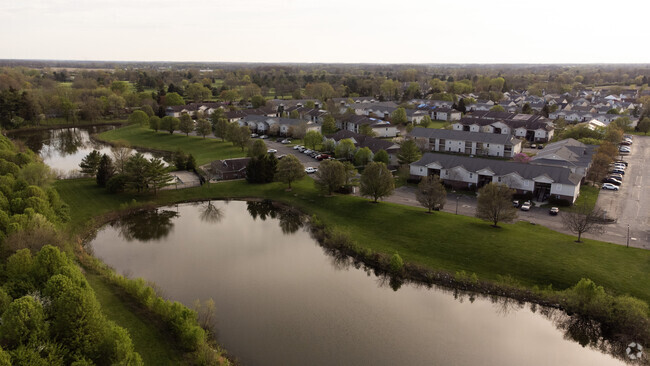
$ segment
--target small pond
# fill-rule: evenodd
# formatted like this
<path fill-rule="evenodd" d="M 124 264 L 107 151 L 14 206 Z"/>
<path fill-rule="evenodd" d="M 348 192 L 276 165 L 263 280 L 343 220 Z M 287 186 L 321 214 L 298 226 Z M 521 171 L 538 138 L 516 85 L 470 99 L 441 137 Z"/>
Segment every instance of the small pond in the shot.
<path fill-rule="evenodd" d="M 592 325 L 571 318 L 560 311 L 500 298 L 489 298 L 442 288 L 404 284 L 395 291 L 387 279 L 362 266 L 321 247 L 310 235 L 297 211 L 277 209 L 267 202 L 216 201 L 172 206 L 135 214 L 103 227 L 87 245 L 94 254 L 120 273 L 154 282 L 166 298 L 182 302 L 191 307 L 195 300 L 215 299 L 216 307 L 214 326 L 217 339 L 231 355 L 246 365 L 570 365 L 576 366 L 621 365 L 622 361 L 587 344 L 594 341 Z M 599 342 L 602 348 L 607 349 L 607 343 Z"/>

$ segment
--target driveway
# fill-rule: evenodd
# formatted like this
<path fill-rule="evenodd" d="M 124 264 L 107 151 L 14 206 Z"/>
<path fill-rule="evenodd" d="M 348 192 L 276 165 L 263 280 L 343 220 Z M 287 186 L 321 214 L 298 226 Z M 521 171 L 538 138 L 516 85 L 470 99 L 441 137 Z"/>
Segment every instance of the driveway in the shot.
<path fill-rule="evenodd" d="M 622 159 L 629 164 L 619 191 L 611 191 L 601 190 L 597 203 L 598 207 L 606 211 L 610 217 L 617 218 L 617 223 L 608 226 L 607 236 L 622 244 L 626 244 L 628 225 L 630 232 L 630 246 L 650 249 L 650 136 L 633 136 L 632 153 Z"/>

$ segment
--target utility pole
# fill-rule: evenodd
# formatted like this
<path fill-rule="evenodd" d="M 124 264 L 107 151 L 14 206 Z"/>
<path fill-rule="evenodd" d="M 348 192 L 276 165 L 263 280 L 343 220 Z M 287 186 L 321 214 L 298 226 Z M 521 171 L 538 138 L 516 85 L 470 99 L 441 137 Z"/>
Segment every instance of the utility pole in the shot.
<path fill-rule="evenodd" d="M 456 198 L 456 209 L 455 213 L 457 216 L 458 212 L 458 207 L 459 203 L 460 195 L 457 195 Z"/>
<path fill-rule="evenodd" d="M 627 228 L 627 245 L 626 245 L 629 249 L 630 235 L 630 226 L 628 223 Z"/>

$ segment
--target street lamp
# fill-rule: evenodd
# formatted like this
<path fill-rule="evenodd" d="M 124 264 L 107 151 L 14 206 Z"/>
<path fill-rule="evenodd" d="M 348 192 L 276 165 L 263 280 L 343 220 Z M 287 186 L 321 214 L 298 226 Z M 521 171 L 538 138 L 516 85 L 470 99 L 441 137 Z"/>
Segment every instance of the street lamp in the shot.
<path fill-rule="evenodd" d="M 626 240 L 627 238 L 627 243 L 626 245 L 629 249 L 630 235 L 630 226 L 631 225 L 627 224 L 627 235 Z"/>
<path fill-rule="evenodd" d="M 458 212 L 458 207 L 459 203 L 460 195 L 457 195 L 456 198 L 456 209 L 455 213 L 457 216 Z"/>

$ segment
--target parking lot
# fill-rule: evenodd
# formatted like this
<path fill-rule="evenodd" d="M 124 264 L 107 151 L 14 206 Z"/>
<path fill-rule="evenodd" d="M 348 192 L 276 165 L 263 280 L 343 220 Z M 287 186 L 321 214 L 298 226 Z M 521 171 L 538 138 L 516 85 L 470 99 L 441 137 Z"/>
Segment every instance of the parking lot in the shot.
<path fill-rule="evenodd" d="M 305 154 L 301 153 L 297 150 L 294 150 L 292 146 L 288 145 L 284 145 L 271 139 L 267 139 L 265 142 L 268 148 L 277 150 L 276 156 L 292 154 L 298 158 L 302 162 L 305 167 L 315 167 L 317 168 L 320 164 L 320 162 L 313 158 Z"/>
<path fill-rule="evenodd" d="M 610 217 L 617 219 L 615 224 L 608 225 L 604 240 L 626 244 L 628 227 L 630 232 L 630 246 L 650 249 L 650 167 L 648 163 L 650 159 L 650 136 L 633 136 L 633 143 L 631 147 L 631 153 L 623 158 L 629 164 L 619 191 L 613 191 L 601 190 L 597 203 L 597 206 L 605 210 Z"/>

